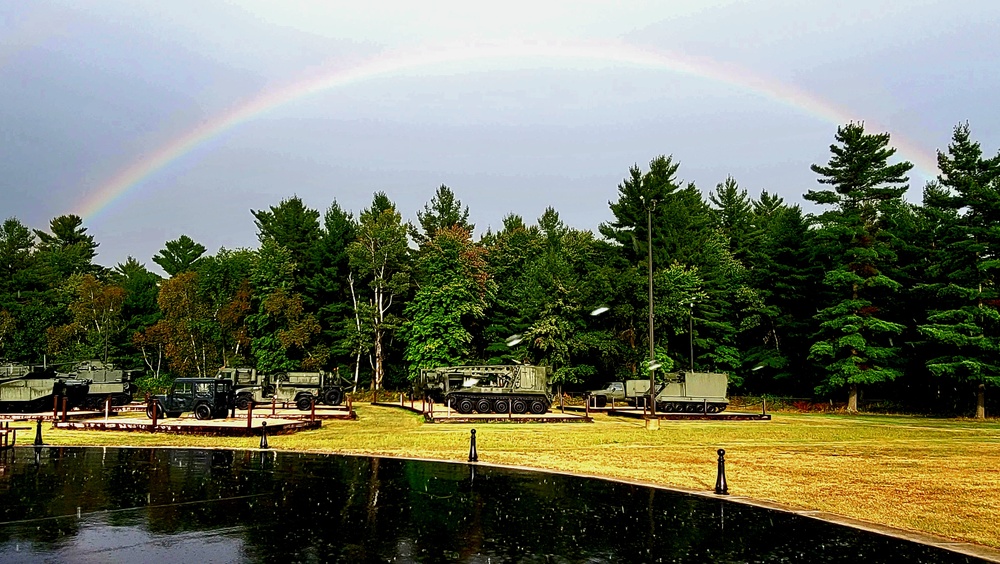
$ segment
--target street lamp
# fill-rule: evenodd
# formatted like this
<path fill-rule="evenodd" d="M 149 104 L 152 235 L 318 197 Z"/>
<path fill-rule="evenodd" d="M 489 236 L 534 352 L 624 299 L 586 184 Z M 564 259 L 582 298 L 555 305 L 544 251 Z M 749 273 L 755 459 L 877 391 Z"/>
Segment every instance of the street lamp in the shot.
<path fill-rule="evenodd" d="M 654 332 L 653 291 L 653 269 L 652 254 L 651 231 L 651 213 L 657 203 L 655 199 L 647 202 L 644 195 L 639 198 L 646 204 L 647 216 L 647 244 L 648 266 L 648 298 L 649 320 L 649 375 L 650 383 L 649 387 L 650 409 L 651 417 L 655 417 L 655 368 L 659 365 L 655 363 Z"/>
<path fill-rule="evenodd" d="M 694 373 L 694 359 L 693 336 L 693 309 L 694 303 L 692 302 L 690 304 L 689 326 L 690 344 L 691 366 L 691 372 Z"/>

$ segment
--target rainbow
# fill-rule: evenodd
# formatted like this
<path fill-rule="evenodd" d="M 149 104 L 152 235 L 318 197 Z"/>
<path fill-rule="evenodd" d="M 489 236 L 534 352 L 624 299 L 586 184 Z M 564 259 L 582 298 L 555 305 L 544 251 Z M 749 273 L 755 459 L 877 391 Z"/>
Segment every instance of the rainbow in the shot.
<path fill-rule="evenodd" d="M 207 142 L 275 108 L 315 94 L 376 78 L 398 75 L 444 65 L 496 62 L 516 62 L 520 68 L 545 68 L 541 61 L 560 61 L 568 69 L 573 61 L 662 70 L 703 78 L 738 87 L 785 104 L 837 125 L 860 120 L 858 116 L 795 86 L 752 74 L 743 69 L 696 57 L 643 49 L 619 42 L 541 41 L 521 41 L 448 44 L 388 52 L 346 69 L 338 69 L 267 91 L 178 137 L 118 173 L 76 205 L 74 213 L 92 219 L 155 174 Z M 917 171 L 929 179 L 936 174 L 937 166 L 934 154 L 898 135 L 893 135 L 891 142 L 901 156 L 914 163 Z M 871 120 L 865 120 L 868 131 L 889 131 Z"/>

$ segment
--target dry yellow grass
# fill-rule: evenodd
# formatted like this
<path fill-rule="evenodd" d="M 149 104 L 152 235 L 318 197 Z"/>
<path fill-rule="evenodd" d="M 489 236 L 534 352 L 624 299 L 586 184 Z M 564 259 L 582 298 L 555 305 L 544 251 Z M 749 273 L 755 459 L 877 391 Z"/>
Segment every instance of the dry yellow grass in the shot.
<path fill-rule="evenodd" d="M 859 519 L 1000 549 L 1000 531 L 995 522 L 1000 510 L 1000 422 L 894 416 L 858 416 L 779 413 L 769 422 L 662 421 L 660 431 L 646 431 L 641 420 L 595 415 L 595 424 L 424 424 L 420 415 L 393 408 L 356 404 L 358 421 L 326 421 L 320 430 L 268 438 L 272 448 L 281 449 L 457 460 L 467 460 L 470 428 L 477 428 L 479 461 L 579 473 L 655 483 L 693 490 L 712 490 L 716 474 L 716 449 L 725 448 L 731 493 L 802 508 L 817 509 Z M 46 443 L 64 445 L 186 446 L 255 448 L 259 439 L 174 436 L 162 434 L 45 430 Z"/>

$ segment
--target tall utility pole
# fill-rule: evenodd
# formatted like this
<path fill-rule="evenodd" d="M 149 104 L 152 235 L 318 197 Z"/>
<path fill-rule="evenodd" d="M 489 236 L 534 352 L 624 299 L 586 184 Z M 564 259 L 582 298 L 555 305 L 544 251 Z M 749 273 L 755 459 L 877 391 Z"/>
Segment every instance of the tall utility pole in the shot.
<path fill-rule="evenodd" d="M 647 205 L 647 243 L 648 259 L 649 321 L 649 365 L 648 363 L 650 383 L 649 389 L 650 401 L 650 412 L 651 416 L 655 416 L 655 394 L 656 396 L 654 373 L 655 373 L 654 324 L 653 297 L 653 270 L 651 236 L 651 213 L 656 204 L 656 200 L 651 200 Z"/>
<path fill-rule="evenodd" d="M 693 301 L 690 304 L 689 328 L 690 342 L 691 366 L 691 372 L 694 373 L 694 359 L 693 336 Z"/>

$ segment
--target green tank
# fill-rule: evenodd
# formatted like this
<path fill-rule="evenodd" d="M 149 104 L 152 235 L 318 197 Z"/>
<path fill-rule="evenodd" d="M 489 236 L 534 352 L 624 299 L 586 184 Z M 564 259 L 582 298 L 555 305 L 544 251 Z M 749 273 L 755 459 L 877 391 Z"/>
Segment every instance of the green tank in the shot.
<path fill-rule="evenodd" d="M 120 406 L 130 404 L 137 388 L 133 381 L 142 371 L 116 369 L 111 363 L 106 364 L 98 360 L 89 360 L 78 363 L 69 375 L 81 380 L 90 380 L 90 386 L 83 407 L 90 409 L 103 409 L 105 400 L 110 396 L 113 406 Z"/>
<path fill-rule="evenodd" d="M 57 375 L 53 369 L 34 366 L 12 365 L 8 364 L 0 368 L 0 412 L 29 413 L 45 412 L 54 408 L 54 396 L 67 398 L 67 409 L 78 407 L 84 403 L 89 389 L 89 381 L 78 379 L 70 375 Z M 62 403 L 57 407 L 62 408 Z"/>
<path fill-rule="evenodd" d="M 548 411 L 553 399 L 549 378 L 551 371 L 550 367 L 526 365 L 494 365 L 490 366 L 468 366 L 444 367 L 420 372 L 423 391 L 432 397 L 437 395 L 448 405 L 460 413 L 467 414 L 475 411 L 481 413 L 523 413 L 542 414 Z"/>

